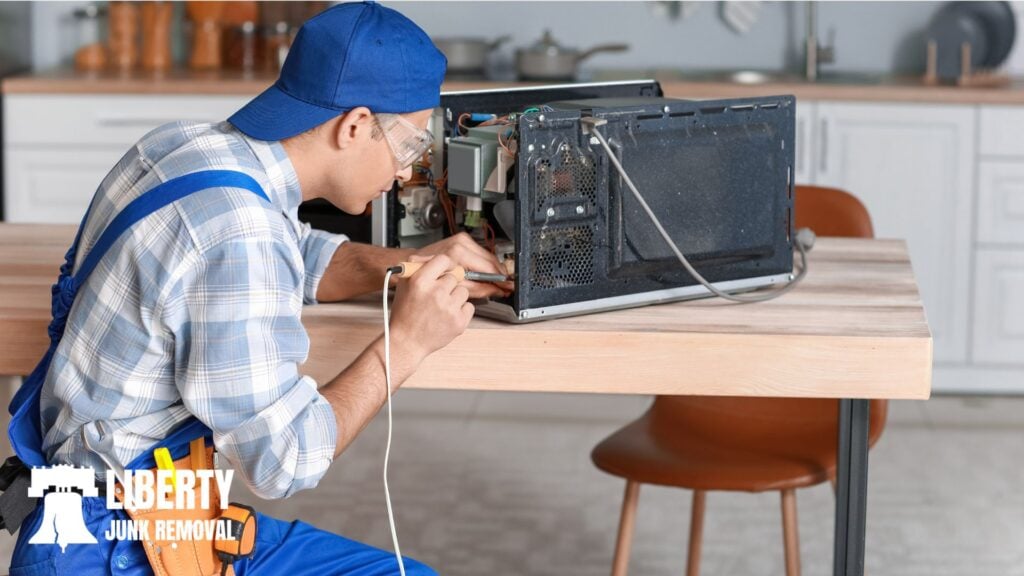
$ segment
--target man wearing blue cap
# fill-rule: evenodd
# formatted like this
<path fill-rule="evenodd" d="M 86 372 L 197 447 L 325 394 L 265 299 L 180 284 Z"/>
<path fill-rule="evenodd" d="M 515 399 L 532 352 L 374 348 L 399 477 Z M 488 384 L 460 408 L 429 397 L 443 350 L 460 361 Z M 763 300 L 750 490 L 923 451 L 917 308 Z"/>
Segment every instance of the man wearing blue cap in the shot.
<path fill-rule="evenodd" d="M 333 6 L 304 24 L 276 83 L 220 125 L 179 122 L 155 129 L 129 150 L 100 185 L 56 284 L 50 350 L 11 403 L 10 440 L 25 468 L 62 464 L 135 470 L 154 467 L 153 448 L 167 448 L 177 461 L 197 463 L 206 438 L 258 496 L 278 499 L 317 485 L 332 462 L 372 418 L 386 399 L 382 340 L 375 341 L 348 368 L 323 386 L 298 372 L 310 346 L 300 318 L 303 303 L 340 300 L 382 288 L 386 268 L 408 258 L 427 262 L 412 278 L 398 282 L 391 322 L 392 393 L 429 355 L 463 332 L 474 311 L 467 298 L 501 293 L 503 287 L 458 281 L 447 271 L 458 264 L 474 270 L 501 272 L 496 258 L 462 234 L 416 252 L 359 245 L 299 223 L 296 210 L 302 201 L 323 197 L 346 212 L 358 214 L 397 179 L 403 182 L 432 142 L 425 125 L 438 100 L 447 61 L 419 27 L 395 11 L 371 2 Z M 11 487 L 0 498 L 0 510 L 9 529 L 21 528 L 10 573 L 35 574 L 106 571 L 167 574 L 198 573 L 203 562 L 182 560 L 184 541 L 164 545 L 102 538 L 112 521 L 127 519 L 125 511 L 108 509 L 104 497 L 82 497 L 83 519 L 98 543 L 63 546 L 28 543 L 46 520 L 41 503 L 18 514 L 23 503 L 7 501 Z M 238 574 L 398 574 L 395 556 L 299 522 L 284 522 L 257 514 L 259 527 L 252 557 L 219 557 Z M 409 559 L 407 574 L 434 574 L 428 567 Z M 99 430 L 104 443 L 87 442 L 91 430 Z"/>

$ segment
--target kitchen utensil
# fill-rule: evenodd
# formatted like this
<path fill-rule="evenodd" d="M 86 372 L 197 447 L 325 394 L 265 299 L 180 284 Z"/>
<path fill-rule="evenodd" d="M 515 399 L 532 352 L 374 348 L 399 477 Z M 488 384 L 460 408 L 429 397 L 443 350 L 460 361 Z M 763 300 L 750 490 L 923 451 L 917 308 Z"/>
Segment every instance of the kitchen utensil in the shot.
<path fill-rule="evenodd" d="M 257 63 L 262 61 L 259 51 L 259 39 L 255 21 L 248 21 L 238 25 L 233 25 L 225 29 L 223 38 L 224 50 L 224 64 L 226 69 L 239 70 L 249 73 L 255 70 Z"/>
<path fill-rule="evenodd" d="M 107 64 L 107 51 L 105 46 L 99 42 L 80 47 L 74 55 L 75 69 L 83 71 L 98 71 L 104 69 Z"/>
<path fill-rule="evenodd" d="M 115 67 L 122 70 L 134 68 L 138 59 L 138 51 L 137 40 L 139 29 L 139 15 L 138 6 L 135 2 L 121 1 L 111 1 L 108 8 L 109 13 L 108 46 L 110 54 L 110 62 Z"/>
<path fill-rule="evenodd" d="M 106 8 L 92 2 L 83 7 L 75 10 L 73 14 L 78 32 L 78 49 L 74 55 L 75 69 L 96 71 L 105 67 L 107 62 L 106 49 L 101 42 L 100 35 L 101 20 L 107 15 Z"/>
<path fill-rule="evenodd" d="M 982 64 L 986 69 L 994 69 L 999 67 L 1006 59 L 1013 47 L 1016 31 L 1016 20 L 1013 10 L 1007 1 L 972 1 L 970 2 L 956 2 L 957 8 L 975 16 L 982 25 L 988 42 L 987 56 Z"/>
<path fill-rule="evenodd" d="M 628 44 L 609 44 L 599 45 L 581 52 L 577 50 L 563 47 L 555 41 L 549 30 L 545 30 L 541 39 L 531 47 L 517 49 L 516 54 L 516 65 L 519 78 L 527 80 L 571 80 L 575 79 L 578 63 L 598 52 L 621 52 L 629 49 Z"/>
<path fill-rule="evenodd" d="M 157 0 L 141 3 L 142 21 L 142 65 L 145 70 L 160 71 L 167 70 L 171 64 L 171 45 L 170 30 L 173 7 L 170 2 Z"/>
<path fill-rule="evenodd" d="M 723 21 L 735 32 L 741 34 L 746 34 L 758 20 L 762 4 L 758 1 L 746 0 L 738 1 L 730 0 L 721 2 L 720 14 Z"/>
<path fill-rule="evenodd" d="M 483 38 L 461 37 L 439 38 L 433 39 L 434 44 L 446 57 L 448 61 L 448 74 L 483 74 L 486 69 L 488 55 L 503 43 L 511 39 L 511 36 L 505 35 L 489 41 Z"/>
<path fill-rule="evenodd" d="M 216 1 L 193 1 L 186 2 L 186 10 L 189 18 L 193 24 L 193 34 L 192 53 L 190 59 L 190 68 L 197 70 L 215 70 L 221 68 L 221 21 L 224 8 L 224 2 Z"/>
<path fill-rule="evenodd" d="M 225 3 L 221 21 L 222 28 L 223 62 L 225 68 L 250 72 L 255 69 L 258 59 L 259 38 L 257 25 L 260 20 L 260 8 L 258 3 L 254 1 L 234 1 Z"/>
<path fill-rule="evenodd" d="M 937 48 L 936 61 L 936 73 L 939 78 L 946 81 L 955 80 L 963 74 L 982 67 L 988 56 L 989 48 L 984 26 L 976 15 L 962 6 L 960 2 L 953 2 L 944 6 L 931 21 L 928 31 L 928 38 L 936 43 Z M 969 70 L 965 70 L 962 51 L 964 45 L 970 46 Z"/>
<path fill-rule="evenodd" d="M 252 1 L 231 1 L 224 3 L 223 11 L 221 15 L 221 24 L 228 26 L 239 26 L 247 22 L 259 22 L 259 13 L 260 15 L 258 2 Z"/>

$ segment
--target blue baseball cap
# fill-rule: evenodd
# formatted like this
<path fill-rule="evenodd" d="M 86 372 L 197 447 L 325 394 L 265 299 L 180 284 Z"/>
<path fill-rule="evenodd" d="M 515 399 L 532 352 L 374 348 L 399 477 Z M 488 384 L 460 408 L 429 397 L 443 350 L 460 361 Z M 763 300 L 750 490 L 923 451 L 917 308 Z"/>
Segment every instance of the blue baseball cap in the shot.
<path fill-rule="evenodd" d="M 281 140 L 304 132 L 356 107 L 364 106 L 376 113 L 407 113 L 435 107 L 440 104 L 440 89 L 448 61 L 421 28 L 397 11 L 372 2 L 354 2 L 336 5 L 311 18 L 300 29 L 289 51 L 278 81 L 231 116 L 228 121 L 248 136 L 262 140 Z"/>

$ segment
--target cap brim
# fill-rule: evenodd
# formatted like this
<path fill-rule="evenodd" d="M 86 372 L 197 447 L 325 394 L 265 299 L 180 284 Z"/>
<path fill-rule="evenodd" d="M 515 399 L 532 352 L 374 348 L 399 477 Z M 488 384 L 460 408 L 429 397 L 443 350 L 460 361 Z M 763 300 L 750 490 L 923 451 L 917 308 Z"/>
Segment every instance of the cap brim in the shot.
<path fill-rule="evenodd" d="M 230 117 L 228 121 L 243 133 L 255 139 L 271 141 L 280 140 L 294 136 L 313 128 L 343 113 L 343 110 L 322 107 L 294 98 L 282 90 L 275 84 L 252 100 Z"/>

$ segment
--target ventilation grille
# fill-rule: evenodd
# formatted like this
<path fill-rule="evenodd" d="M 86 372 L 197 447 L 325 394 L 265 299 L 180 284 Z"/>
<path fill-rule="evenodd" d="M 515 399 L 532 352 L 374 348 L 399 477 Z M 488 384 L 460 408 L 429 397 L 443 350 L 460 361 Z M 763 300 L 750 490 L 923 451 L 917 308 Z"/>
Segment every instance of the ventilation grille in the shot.
<path fill-rule="evenodd" d="M 530 281 L 534 289 L 548 289 L 589 285 L 594 282 L 594 262 L 593 229 L 587 225 L 574 227 L 536 229 L 531 234 Z"/>
<path fill-rule="evenodd" d="M 592 206 L 596 201 L 597 179 L 594 158 L 564 143 L 556 154 L 547 159 L 539 161 L 536 166 L 535 209 L 539 210 L 547 208 L 549 202 L 563 199 L 587 202 Z"/>

